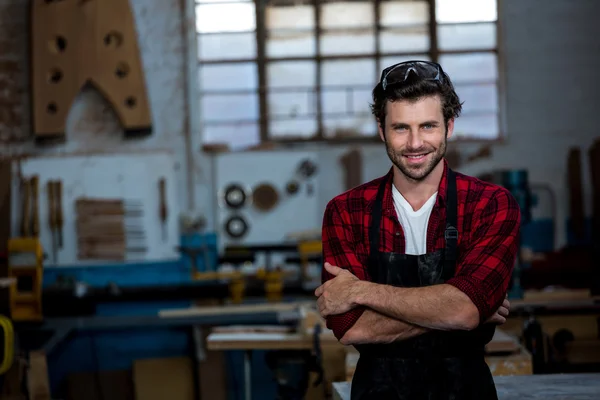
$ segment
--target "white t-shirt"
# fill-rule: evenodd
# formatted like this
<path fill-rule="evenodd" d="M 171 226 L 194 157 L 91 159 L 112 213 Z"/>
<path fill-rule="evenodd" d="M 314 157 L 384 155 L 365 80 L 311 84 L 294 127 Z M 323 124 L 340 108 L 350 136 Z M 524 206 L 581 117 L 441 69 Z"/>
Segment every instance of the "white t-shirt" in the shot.
<path fill-rule="evenodd" d="M 393 184 L 392 187 L 394 204 L 399 221 L 404 231 L 406 240 L 406 249 L 405 253 L 411 255 L 421 255 L 426 253 L 427 232 L 428 224 L 432 209 L 436 202 L 437 192 L 433 194 L 419 210 L 414 211 L 412 207 Z"/>

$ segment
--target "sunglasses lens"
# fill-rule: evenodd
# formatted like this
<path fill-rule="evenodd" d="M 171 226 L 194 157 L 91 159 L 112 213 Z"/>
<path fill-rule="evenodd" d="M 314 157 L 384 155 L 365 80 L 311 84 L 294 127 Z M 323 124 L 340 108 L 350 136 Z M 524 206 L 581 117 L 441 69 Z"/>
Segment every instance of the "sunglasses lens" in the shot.
<path fill-rule="evenodd" d="M 439 67 L 432 63 L 416 61 L 400 64 L 390 68 L 385 77 L 386 86 L 404 82 L 408 80 L 414 79 L 437 80 L 441 79 Z"/>

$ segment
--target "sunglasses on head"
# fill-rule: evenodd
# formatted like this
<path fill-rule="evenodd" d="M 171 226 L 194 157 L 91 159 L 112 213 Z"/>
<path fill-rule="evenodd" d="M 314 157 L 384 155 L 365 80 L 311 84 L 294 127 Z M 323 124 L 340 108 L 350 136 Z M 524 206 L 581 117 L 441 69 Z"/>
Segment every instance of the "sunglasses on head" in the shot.
<path fill-rule="evenodd" d="M 437 63 L 426 61 L 414 60 L 412 61 L 407 61 L 395 64 L 384 69 L 382 72 L 380 81 L 382 85 L 383 90 L 392 85 L 406 82 L 411 76 L 415 76 L 420 79 L 443 82 L 443 78 L 444 74 L 441 66 Z"/>

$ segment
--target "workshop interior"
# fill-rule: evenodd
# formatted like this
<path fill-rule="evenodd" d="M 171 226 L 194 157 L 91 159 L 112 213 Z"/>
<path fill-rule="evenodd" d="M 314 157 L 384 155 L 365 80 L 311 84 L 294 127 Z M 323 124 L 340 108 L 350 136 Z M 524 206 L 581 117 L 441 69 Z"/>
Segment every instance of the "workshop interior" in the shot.
<path fill-rule="evenodd" d="M 314 290 L 321 284 L 323 211 L 332 197 L 387 173 L 391 165 L 370 109 L 371 93 L 384 67 L 410 59 L 438 61 L 448 73 L 464 105 L 445 155 L 452 169 L 507 188 L 520 205 L 522 219 L 518 255 L 509 290 L 511 314 L 486 347 L 486 357 L 501 399 L 546 398 L 558 393 L 572 399 L 600 399 L 600 151 L 597 87 L 600 1 L 541 0 L 0 0 L 0 335 L 0 400 L 154 400 L 347 399 L 358 355 L 354 347 L 340 344 L 317 311 Z"/>

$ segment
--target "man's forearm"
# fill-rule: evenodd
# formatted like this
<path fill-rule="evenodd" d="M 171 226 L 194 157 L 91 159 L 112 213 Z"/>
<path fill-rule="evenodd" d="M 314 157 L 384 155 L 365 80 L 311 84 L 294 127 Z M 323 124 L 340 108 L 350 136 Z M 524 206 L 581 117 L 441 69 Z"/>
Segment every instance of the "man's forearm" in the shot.
<path fill-rule="evenodd" d="M 367 308 L 353 326 L 345 333 L 340 342 L 346 345 L 365 344 L 373 344 L 377 343 L 386 344 L 411 338 L 420 335 L 429 331 L 429 329 L 392 318 Z"/>
<path fill-rule="evenodd" d="M 415 288 L 405 288 L 367 282 L 360 282 L 361 287 L 355 303 L 369 308 L 397 320 L 403 321 L 426 328 L 441 330 L 468 330 L 473 329 L 479 325 L 479 311 L 467 295 L 453 286 L 444 284 Z"/>

